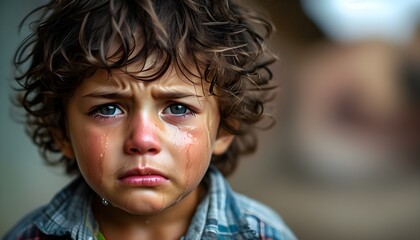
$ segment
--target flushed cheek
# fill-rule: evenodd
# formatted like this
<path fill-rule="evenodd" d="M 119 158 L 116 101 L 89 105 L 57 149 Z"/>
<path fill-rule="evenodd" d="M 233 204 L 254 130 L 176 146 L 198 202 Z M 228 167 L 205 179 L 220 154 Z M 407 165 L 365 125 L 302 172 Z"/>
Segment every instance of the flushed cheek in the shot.
<path fill-rule="evenodd" d="M 187 127 L 181 128 L 182 135 L 184 136 L 184 144 L 181 149 L 182 158 L 184 162 L 182 165 L 183 167 L 185 187 L 187 191 L 196 186 L 200 181 L 204 175 L 208 167 L 210 161 L 211 155 L 211 141 L 206 129 L 206 125 L 202 124 L 201 126 L 191 127 Z"/>
<path fill-rule="evenodd" d="M 94 129 L 85 129 L 82 133 L 78 139 L 75 150 L 76 158 L 81 172 L 84 177 L 92 188 L 98 193 L 102 192 L 101 187 L 103 184 L 104 174 L 106 171 L 106 160 L 109 156 L 110 140 L 110 134 L 93 128 Z"/>

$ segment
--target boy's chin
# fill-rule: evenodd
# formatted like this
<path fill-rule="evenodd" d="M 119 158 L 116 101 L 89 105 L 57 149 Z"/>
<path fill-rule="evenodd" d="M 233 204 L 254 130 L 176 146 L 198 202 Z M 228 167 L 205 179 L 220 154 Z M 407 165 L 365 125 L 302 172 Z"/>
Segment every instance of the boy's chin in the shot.
<path fill-rule="evenodd" d="M 178 203 L 180 199 L 166 197 L 162 195 L 162 196 L 142 198 L 143 197 L 136 197 L 128 198 L 127 200 L 123 200 L 115 202 L 110 202 L 108 206 L 102 206 L 105 207 L 111 207 L 129 214 L 140 216 L 151 216 L 161 214 L 165 212 L 170 209 Z"/>

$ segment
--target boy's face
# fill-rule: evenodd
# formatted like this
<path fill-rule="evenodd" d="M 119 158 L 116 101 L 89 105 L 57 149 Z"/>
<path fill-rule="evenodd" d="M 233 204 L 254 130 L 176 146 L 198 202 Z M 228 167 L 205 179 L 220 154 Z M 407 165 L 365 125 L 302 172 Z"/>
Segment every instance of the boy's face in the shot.
<path fill-rule="evenodd" d="M 207 86 L 202 87 L 200 79 L 191 77 L 192 83 L 176 74 L 175 71 L 170 71 L 158 80 L 147 82 L 136 80 L 120 71 L 114 71 L 111 77 L 105 70 L 98 70 L 93 76 L 84 80 L 68 103 L 66 109 L 68 142 L 62 144 L 61 150 L 68 157 L 75 157 L 82 174 L 92 189 L 100 196 L 110 201 L 112 205 L 130 213 L 145 215 L 157 213 L 175 204 L 196 189 L 208 168 L 212 154 L 221 154 L 227 149 L 234 136 L 218 132 L 220 119 L 216 97 L 208 95 Z"/>

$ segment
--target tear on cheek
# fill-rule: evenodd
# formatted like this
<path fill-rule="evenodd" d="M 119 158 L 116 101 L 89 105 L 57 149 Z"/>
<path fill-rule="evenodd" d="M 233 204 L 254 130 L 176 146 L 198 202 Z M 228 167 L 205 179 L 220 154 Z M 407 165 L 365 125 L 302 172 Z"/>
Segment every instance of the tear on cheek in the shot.
<path fill-rule="evenodd" d="M 108 145 L 108 139 L 107 135 L 89 131 L 85 133 L 82 141 L 80 141 L 80 147 L 81 151 L 77 154 L 79 166 L 84 176 L 88 181 L 97 186 L 101 186 L 104 170 L 104 163 L 106 158 Z"/>
<path fill-rule="evenodd" d="M 210 139 L 205 132 L 197 130 L 192 131 L 188 132 L 189 138 L 191 139 L 190 143 L 186 147 L 187 160 L 192 162 L 187 166 L 187 172 L 190 166 L 191 167 L 190 165 L 194 165 L 193 169 L 199 168 L 200 170 L 204 165 L 205 167 L 210 160 L 211 156 L 211 152 Z"/>

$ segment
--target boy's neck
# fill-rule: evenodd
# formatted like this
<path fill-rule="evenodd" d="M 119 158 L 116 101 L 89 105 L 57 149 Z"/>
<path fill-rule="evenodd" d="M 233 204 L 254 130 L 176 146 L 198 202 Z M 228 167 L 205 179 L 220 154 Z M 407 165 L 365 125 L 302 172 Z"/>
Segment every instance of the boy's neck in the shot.
<path fill-rule="evenodd" d="M 135 215 L 124 211 L 111 205 L 105 206 L 101 203 L 101 199 L 99 197 L 95 197 L 92 208 L 96 220 L 100 226 L 100 230 L 107 240 L 118 239 L 178 239 L 185 234 L 188 229 L 189 225 L 197 207 L 205 193 L 205 188 L 200 185 L 192 192 L 185 197 L 179 202 L 158 214 L 154 215 Z"/>

